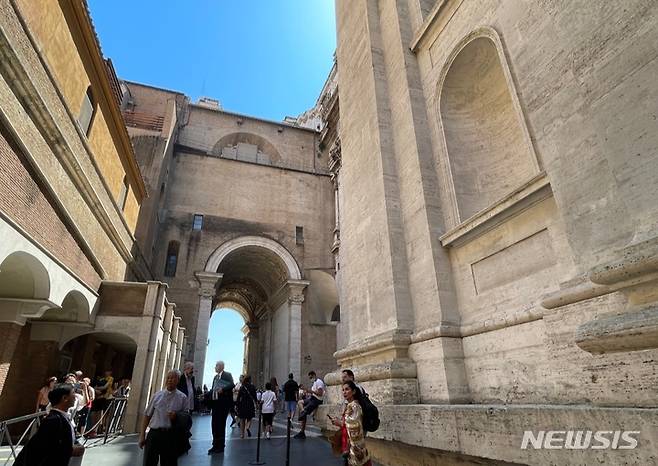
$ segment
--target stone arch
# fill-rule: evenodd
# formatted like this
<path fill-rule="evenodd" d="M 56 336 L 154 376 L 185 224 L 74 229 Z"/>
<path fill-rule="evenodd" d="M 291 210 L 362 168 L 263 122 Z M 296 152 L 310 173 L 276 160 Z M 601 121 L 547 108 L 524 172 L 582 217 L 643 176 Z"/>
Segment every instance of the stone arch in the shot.
<path fill-rule="evenodd" d="M 443 147 L 449 169 L 455 223 L 462 221 L 489 207 L 537 174 L 540 169 L 499 36 L 493 29 L 486 27 L 472 32 L 457 44 L 448 58 L 440 76 L 437 92 L 437 113 L 443 140 Z"/>
<path fill-rule="evenodd" d="M 4 298 L 23 299 L 36 299 L 47 300 L 50 296 L 50 276 L 45 266 L 34 256 L 26 252 L 21 251 L 17 251 L 8 255 L 0 264 L 0 297 Z"/>
<path fill-rule="evenodd" d="M 234 310 L 236 312 L 242 317 L 245 323 L 253 322 L 254 320 L 253 312 L 244 302 L 240 302 L 236 299 L 232 299 L 222 298 L 214 302 L 213 308 L 211 312 L 211 316 L 219 309 L 225 308 Z"/>
<path fill-rule="evenodd" d="M 254 162 L 258 156 L 264 157 L 269 162 L 281 162 L 281 155 L 274 145 L 267 139 L 257 134 L 246 132 L 236 132 L 225 135 L 216 142 L 212 150 L 213 155 L 240 159 L 254 157 Z"/>
<path fill-rule="evenodd" d="M 222 261 L 233 252 L 246 247 L 262 248 L 270 251 L 279 257 L 284 263 L 287 270 L 289 279 L 300 280 L 302 276 L 300 269 L 296 261 L 290 252 L 283 246 L 279 243 L 268 238 L 257 236 L 243 236 L 225 242 L 212 253 L 207 262 L 204 270 L 207 272 L 217 272 Z"/>
<path fill-rule="evenodd" d="M 49 321 L 74 322 L 87 323 L 90 319 L 90 306 L 88 301 L 84 295 L 78 291 L 72 289 L 64 298 L 59 308 L 53 308 L 48 310 L 41 316 L 40 320 Z"/>
<path fill-rule="evenodd" d="M 102 330 L 96 330 L 91 328 L 89 329 L 82 329 L 77 333 L 62 339 L 59 343 L 59 349 L 62 349 L 76 339 L 88 335 L 93 335 L 98 340 L 126 351 L 137 352 L 138 345 L 134 337 L 125 333 Z"/>

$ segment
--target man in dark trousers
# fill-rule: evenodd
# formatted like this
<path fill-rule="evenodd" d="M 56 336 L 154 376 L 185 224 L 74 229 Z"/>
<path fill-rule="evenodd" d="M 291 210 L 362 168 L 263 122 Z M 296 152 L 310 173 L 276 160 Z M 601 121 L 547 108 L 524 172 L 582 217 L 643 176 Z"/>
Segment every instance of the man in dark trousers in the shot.
<path fill-rule="evenodd" d="M 176 466 L 180 452 L 177 447 L 180 440 L 180 433 L 175 428 L 175 422 L 179 416 L 186 414 L 188 405 L 186 395 L 182 393 L 176 388 L 180 378 L 180 372 L 176 370 L 171 370 L 166 374 L 165 389 L 156 392 L 151 399 L 145 411 L 138 443 L 140 448 L 144 448 L 143 466 L 152 466 Z M 148 427 L 148 435 L 145 433 Z"/>
<path fill-rule="evenodd" d="M 177 389 L 183 393 L 188 397 L 188 408 L 190 412 L 195 411 L 195 401 L 196 403 L 195 388 L 194 365 L 192 361 L 188 361 L 184 364 L 183 373 L 178 384 Z"/>
<path fill-rule="evenodd" d="M 226 421 L 233 402 L 232 392 L 235 385 L 231 374 L 224 370 L 224 361 L 218 361 L 215 367 L 216 371 L 216 376 L 214 377 L 211 391 L 212 421 L 212 430 L 213 440 L 212 447 L 208 450 L 208 454 L 219 453 L 224 453 L 225 441 Z"/>
<path fill-rule="evenodd" d="M 295 413 L 297 404 L 299 399 L 299 387 L 298 383 L 294 379 L 294 374 L 290 372 L 288 379 L 283 386 L 284 397 L 285 403 L 285 409 L 288 414 L 288 418 L 290 419 L 294 418 Z"/>
<path fill-rule="evenodd" d="M 84 452 L 84 447 L 75 443 L 75 436 L 72 425 L 67 414 L 68 409 L 74 405 L 75 399 L 74 387 L 69 384 L 59 384 L 47 395 L 51 405 L 51 411 L 41 422 L 39 429 L 19 454 L 14 465 L 21 466 L 35 466 L 39 465 L 60 466 L 67 466 L 72 456 L 82 456 Z"/>

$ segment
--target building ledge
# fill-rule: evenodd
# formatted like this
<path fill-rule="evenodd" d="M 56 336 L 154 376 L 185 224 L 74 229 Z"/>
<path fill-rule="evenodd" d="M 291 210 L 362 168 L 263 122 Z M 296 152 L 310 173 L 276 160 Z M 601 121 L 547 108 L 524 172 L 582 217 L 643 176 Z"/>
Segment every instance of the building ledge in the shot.
<path fill-rule="evenodd" d="M 570 465 L 595 464 L 655 464 L 655 426 L 658 421 L 658 409 L 621 406 L 603 407 L 586 405 L 525 404 L 521 405 L 489 404 L 426 404 L 420 405 L 378 405 L 381 423 L 377 432 L 368 433 L 368 438 L 383 440 L 499 461 L 526 464 L 551 464 Z M 593 443 L 593 432 L 605 431 L 610 441 L 614 431 L 633 431 L 638 448 L 630 449 L 620 448 L 594 449 L 590 446 L 575 453 L 573 448 L 565 448 L 566 432 L 571 430 L 584 432 L 593 431 L 590 436 Z M 522 449 L 523 436 L 529 430 L 535 438 L 552 430 L 561 433 L 562 447 L 536 448 L 531 444 Z M 328 414 L 340 416 L 344 407 L 342 403 L 321 405 L 315 418 L 325 433 L 330 433 L 335 430 L 326 416 Z M 554 445 L 561 443 L 556 439 Z"/>
<path fill-rule="evenodd" d="M 441 244 L 445 247 L 459 246 L 489 231 L 508 219 L 526 210 L 537 203 L 551 196 L 552 192 L 549 180 L 545 172 L 541 172 L 504 197 L 489 207 L 477 213 L 440 237 Z"/>

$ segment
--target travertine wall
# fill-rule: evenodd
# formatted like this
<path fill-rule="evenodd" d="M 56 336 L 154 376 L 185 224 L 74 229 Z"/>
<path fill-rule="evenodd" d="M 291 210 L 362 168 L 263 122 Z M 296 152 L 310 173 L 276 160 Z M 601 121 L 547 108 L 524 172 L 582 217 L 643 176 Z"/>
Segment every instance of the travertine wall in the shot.
<path fill-rule="evenodd" d="M 520 418 L 541 405 L 587 404 L 592 414 L 582 419 L 567 406 L 550 421 L 561 429 L 578 428 L 577 418 L 595 431 L 615 419 L 629 421 L 628 430 L 642 430 L 641 445 L 632 458 L 648 464 L 657 459 L 650 428 L 655 410 L 639 421 L 628 407 L 656 407 L 650 395 L 656 388 L 655 295 L 656 220 L 658 158 L 655 128 L 656 72 L 657 9 L 654 2 L 505 2 L 465 0 L 433 2 L 337 1 L 337 17 L 342 167 L 340 172 L 341 300 L 347 343 L 335 355 L 343 367 L 352 367 L 373 398 L 389 408 L 394 418 L 414 419 L 426 411 L 413 403 L 444 403 L 458 421 L 463 415 L 456 403 L 473 403 L 473 413 L 486 413 L 488 403 L 520 405 L 499 433 L 505 441 L 485 442 L 490 435 L 479 436 L 478 449 L 465 449 L 465 439 L 479 430 L 490 432 L 486 415 L 481 426 L 456 423 L 457 443 L 446 446 L 431 435 L 430 420 L 422 417 L 419 438 L 399 432 L 387 425 L 373 436 L 502 460 L 544 464 L 577 464 L 581 459 L 541 452 L 517 454 L 509 448 L 519 444 L 525 427 Z M 585 459 L 617 464 L 612 450 Z M 339 376 L 328 377 L 334 397 Z"/>

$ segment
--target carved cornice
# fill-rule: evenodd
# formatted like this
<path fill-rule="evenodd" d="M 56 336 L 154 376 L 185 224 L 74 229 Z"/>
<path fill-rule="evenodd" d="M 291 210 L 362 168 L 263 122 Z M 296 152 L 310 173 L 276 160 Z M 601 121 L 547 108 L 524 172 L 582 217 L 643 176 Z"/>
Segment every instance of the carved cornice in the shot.
<path fill-rule="evenodd" d="M 310 282 L 306 280 L 294 280 L 287 280 L 277 292 L 273 294 L 269 301 L 270 307 L 275 310 L 287 300 L 289 304 L 294 304 L 301 305 L 304 301 L 304 291 Z"/>
<path fill-rule="evenodd" d="M 288 300 L 290 304 L 295 304 L 300 305 L 304 302 L 305 296 L 301 293 L 299 294 L 295 294 L 288 297 Z"/>
<path fill-rule="evenodd" d="M 199 271 L 194 274 L 199 284 L 199 296 L 206 298 L 211 298 L 215 296 L 216 292 L 216 287 L 221 281 L 223 274 L 216 273 L 203 271 Z"/>

